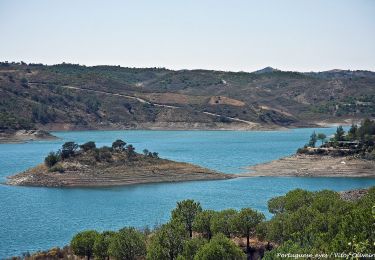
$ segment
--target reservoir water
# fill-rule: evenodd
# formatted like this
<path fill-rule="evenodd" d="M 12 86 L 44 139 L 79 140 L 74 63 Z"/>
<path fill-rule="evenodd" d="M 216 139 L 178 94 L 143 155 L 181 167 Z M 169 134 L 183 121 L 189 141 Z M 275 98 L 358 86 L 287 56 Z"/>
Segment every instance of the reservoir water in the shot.
<path fill-rule="evenodd" d="M 0 184 L 0 259 L 28 251 L 44 250 L 56 246 L 65 246 L 75 233 L 85 229 L 116 230 L 125 226 L 152 227 L 168 220 L 170 212 L 179 200 L 190 198 L 200 201 L 203 207 L 213 209 L 252 207 L 270 216 L 267 210 L 267 200 L 275 196 L 281 195 L 292 189 L 299 188 L 311 190 L 333 189 L 339 191 L 375 185 L 375 179 L 345 178 L 294 178 L 261 177 L 256 178 L 241 178 L 223 181 L 215 181 L 151 184 L 109 188 L 50 188 L 14 187 Z M 0 181 L 4 182 L 6 177 L 41 163 L 48 152 L 58 149 L 66 140 L 81 143 L 92 140 L 96 142 L 98 146 L 109 145 L 116 139 L 122 139 L 134 145 L 139 152 L 146 148 L 150 150 L 159 152 L 160 157 L 192 163 L 227 173 L 235 173 L 247 172 L 244 167 L 280 158 L 294 153 L 296 149 L 306 143 L 314 129 L 297 129 L 288 131 L 265 131 L 253 132 L 231 131 L 82 131 L 54 132 L 60 140 L 34 142 L 19 144 L 0 144 Z M 335 128 L 315 129 L 328 135 L 334 134 Z"/>

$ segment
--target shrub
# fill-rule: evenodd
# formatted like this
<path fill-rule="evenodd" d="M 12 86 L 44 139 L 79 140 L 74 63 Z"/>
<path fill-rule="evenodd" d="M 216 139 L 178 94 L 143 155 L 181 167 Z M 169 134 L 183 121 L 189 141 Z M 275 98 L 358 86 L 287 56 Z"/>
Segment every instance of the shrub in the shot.
<path fill-rule="evenodd" d="M 78 147 L 78 146 L 79 145 L 74 142 L 67 142 L 62 145 L 61 154 L 61 158 L 64 159 L 65 159 L 73 155 L 75 155 L 74 154 Z"/>
<path fill-rule="evenodd" d="M 127 143 L 122 140 L 119 139 L 117 140 L 116 141 L 112 143 L 112 149 L 116 151 L 124 151 L 126 144 Z"/>
<path fill-rule="evenodd" d="M 64 169 L 62 165 L 60 164 L 56 164 L 50 168 L 49 169 L 48 171 L 51 172 L 56 172 L 63 173 L 64 171 Z"/>
<path fill-rule="evenodd" d="M 246 257 L 242 250 L 237 246 L 229 239 L 222 234 L 217 234 L 219 235 L 214 236 L 212 240 L 200 248 L 194 258 L 195 259 L 203 260 L 230 259 L 237 260 L 242 259 L 246 259 Z"/>
<path fill-rule="evenodd" d="M 46 156 L 44 161 L 46 166 L 49 168 L 50 168 L 56 164 L 60 159 L 60 154 L 57 152 L 51 152 Z"/>
<path fill-rule="evenodd" d="M 87 142 L 79 146 L 83 151 L 87 151 L 92 150 L 96 148 L 96 146 L 95 142 L 91 141 Z"/>

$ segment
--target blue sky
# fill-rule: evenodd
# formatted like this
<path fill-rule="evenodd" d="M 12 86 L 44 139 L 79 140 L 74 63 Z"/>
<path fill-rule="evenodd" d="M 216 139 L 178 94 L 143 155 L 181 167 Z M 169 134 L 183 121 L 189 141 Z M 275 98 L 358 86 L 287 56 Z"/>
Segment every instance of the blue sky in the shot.
<path fill-rule="evenodd" d="M 375 0 L 270 0 L 248 1 L 234 0 L 166 0 L 150 1 L 142 0 L 126 1 L 66 0 L 62 1 L 40 0 L 0 0 L 0 60 L 34 62 L 49 64 L 68 62 L 89 65 L 107 64 L 134 67 L 165 67 L 173 69 L 209 69 L 239 71 L 252 71 L 268 66 L 276 67 L 283 70 L 318 71 L 333 69 L 365 69 L 375 71 Z"/>

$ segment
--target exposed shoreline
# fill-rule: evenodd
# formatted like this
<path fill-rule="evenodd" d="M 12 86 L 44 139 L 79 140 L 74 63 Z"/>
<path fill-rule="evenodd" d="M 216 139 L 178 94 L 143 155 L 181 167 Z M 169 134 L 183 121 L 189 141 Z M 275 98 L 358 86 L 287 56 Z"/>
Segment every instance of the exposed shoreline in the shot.
<path fill-rule="evenodd" d="M 370 160 L 358 159 L 350 156 L 344 157 L 337 157 L 322 155 L 313 155 L 298 154 L 275 160 L 270 162 L 247 167 L 250 171 L 249 176 L 258 177 L 272 176 L 279 177 L 347 177 L 370 178 L 375 178 L 375 162 Z"/>
<path fill-rule="evenodd" d="M 50 140 L 54 140 L 59 138 L 55 136 L 46 131 L 42 130 L 17 130 L 15 131 L 1 131 L 0 134 L 0 144 L 7 143 L 24 143 L 29 141 Z"/>

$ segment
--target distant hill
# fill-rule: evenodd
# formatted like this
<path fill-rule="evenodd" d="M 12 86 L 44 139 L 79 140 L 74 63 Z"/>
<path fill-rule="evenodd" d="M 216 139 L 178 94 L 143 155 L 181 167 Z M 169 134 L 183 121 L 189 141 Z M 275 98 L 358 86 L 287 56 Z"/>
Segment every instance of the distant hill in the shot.
<path fill-rule="evenodd" d="M 268 67 L 253 73 L 203 70 L 183 70 L 175 71 L 162 68 L 127 68 L 116 66 L 97 66 L 89 67 L 72 64 L 62 64 L 50 66 L 39 64 L 11 63 L 2 62 L 0 66 L 0 129 L 26 129 L 35 128 L 48 130 L 53 129 L 236 129 L 272 129 L 282 127 L 293 127 L 310 126 L 320 122 L 341 122 L 375 116 L 375 73 L 368 71 L 345 71 L 337 70 L 314 73 L 285 72 Z"/>
<path fill-rule="evenodd" d="M 277 71 L 280 71 L 271 67 L 265 67 L 265 68 L 252 72 L 255 74 L 260 74 L 269 73 Z"/>

